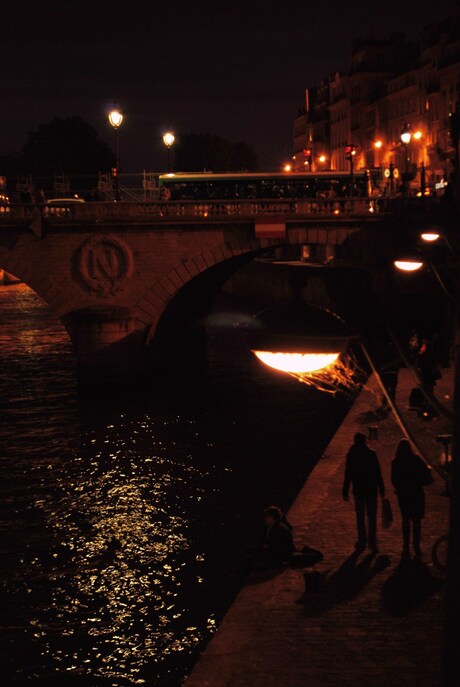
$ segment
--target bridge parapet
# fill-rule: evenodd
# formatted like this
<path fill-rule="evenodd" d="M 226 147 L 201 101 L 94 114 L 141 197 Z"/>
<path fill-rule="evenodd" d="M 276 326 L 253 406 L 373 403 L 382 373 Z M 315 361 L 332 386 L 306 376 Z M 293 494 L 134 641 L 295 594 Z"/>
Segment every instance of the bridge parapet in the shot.
<path fill-rule="evenodd" d="M 50 224 L 113 223 L 120 222 L 151 223 L 152 221 L 165 223 L 178 221 L 203 222 L 209 219 L 246 221 L 255 218 L 267 216 L 283 217 L 287 220 L 294 220 L 306 217 L 336 219 L 356 217 L 360 218 L 388 212 L 389 198 L 360 198 L 323 199 L 271 199 L 237 200 L 176 201 L 104 202 L 70 203 L 54 204 L 50 206 L 43 204 L 21 204 L 0 206 L 0 225 L 11 224 L 26 224 L 40 217 Z"/>

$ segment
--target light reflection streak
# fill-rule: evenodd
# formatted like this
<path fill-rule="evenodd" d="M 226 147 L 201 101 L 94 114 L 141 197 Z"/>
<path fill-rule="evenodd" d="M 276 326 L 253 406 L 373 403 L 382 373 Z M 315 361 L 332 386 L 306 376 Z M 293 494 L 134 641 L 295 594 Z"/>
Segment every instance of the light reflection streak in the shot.
<path fill-rule="evenodd" d="M 86 436 L 86 448 L 90 461 L 76 459 L 61 478 L 60 485 L 64 494 L 57 509 L 42 501 L 36 505 L 48 512 L 48 520 L 67 553 L 68 567 L 64 575 L 56 572 L 53 596 L 56 624 L 65 620 L 67 637 L 73 632 L 88 637 L 73 659 L 81 671 L 87 665 L 89 673 L 113 680 L 114 685 L 122 679 L 134 685 L 158 664 L 174 659 L 175 654 L 189 652 L 216 628 L 208 618 L 201 628 L 186 622 L 190 610 L 177 602 L 177 590 L 185 580 L 188 586 L 201 585 L 206 581 L 190 564 L 201 565 L 205 556 L 193 552 L 187 511 L 176 498 L 198 501 L 203 490 L 203 482 L 208 474 L 194 467 L 190 450 L 185 451 L 180 460 L 173 456 L 172 444 L 156 436 L 155 420 L 145 420 L 127 431 L 128 422 L 121 420 L 119 428 L 109 424 L 104 434 Z M 69 665 L 70 658 L 54 651 L 54 662 L 72 673 L 74 664 Z M 146 441 L 155 448 L 144 461 Z"/>

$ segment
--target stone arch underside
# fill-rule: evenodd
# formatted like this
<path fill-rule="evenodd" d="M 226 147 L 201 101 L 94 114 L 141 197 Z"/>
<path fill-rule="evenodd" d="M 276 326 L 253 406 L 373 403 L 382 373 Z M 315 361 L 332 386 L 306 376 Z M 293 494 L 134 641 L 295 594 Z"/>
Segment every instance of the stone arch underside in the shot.
<path fill-rule="evenodd" d="M 272 246 L 261 247 L 259 242 L 254 241 L 245 248 L 236 248 L 226 245 L 219 245 L 214 248 L 195 254 L 186 260 L 182 260 L 176 267 L 155 281 L 153 285 L 148 288 L 133 309 L 133 314 L 142 327 L 147 328 L 149 332 L 148 336 L 149 342 L 155 336 L 156 330 L 164 313 L 181 291 L 189 285 L 201 283 L 203 275 L 208 275 L 207 279 L 209 283 L 214 282 L 220 288 L 231 275 L 243 265 L 257 256 L 269 250 Z M 187 289 L 192 292 L 193 288 Z"/>
<path fill-rule="evenodd" d="M 151 367 L 172 370 L 193 365 L 200 359 L 204 345 L 202 325 L 216 296 L 227 280 L 239 269 L 265 250 L 260 248 L 254 251 L 233 255 L 225 260 L 215 260 L 214 266 L 207 264 L 197 275 L 186 280 L 171 293 L 171 281 L 160 280 L 152 287 L 160 294 L 157 301 L 153 304 L 149 301 L 149 305 L 153 306 L 147 314 L 151 319 L 151 327 L 148 331 L 147 344 L 147 368 Z"/>

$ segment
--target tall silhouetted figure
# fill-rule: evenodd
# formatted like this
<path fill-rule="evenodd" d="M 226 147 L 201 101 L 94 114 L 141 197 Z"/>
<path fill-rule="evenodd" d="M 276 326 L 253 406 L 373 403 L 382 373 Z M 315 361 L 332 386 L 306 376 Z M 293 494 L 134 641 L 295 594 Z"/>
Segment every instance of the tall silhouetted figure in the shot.
<path fill-rule="evenodd" d="M 430 470 L 418 455 L 413 452 L 410 442 L 406 439 L 401 439 L 397 447 L 391 468 L 391 480 L 396 492 L 402 519 L 403 549 L 403 556 L 407 557 L 409 553 L 411 526 L 414 551 L 417 557 L 421 556 L 420 542 L 421 538 L 421 522 L 425 513 L 425 496 L 423 487 L 433 482 Z"/>
<path fill-rule="evenodd" d="M 380 467 L 376 452 L 366 445 L 366 438 L 363 433 L 357 432 L 354 437 L 354 442 L 347 453 L 344 480 L 342 492 L 344 500 L 348 500 L 350 485 L 352 486 L 356 516 L 358 538 L 354 548 L 361 551 L 368 545 L 373 553 L 378 552 L 376 531 L 377 527 L 377 508 L 378 492 L 382 498 L 385 494 L 385 489 Z"/>

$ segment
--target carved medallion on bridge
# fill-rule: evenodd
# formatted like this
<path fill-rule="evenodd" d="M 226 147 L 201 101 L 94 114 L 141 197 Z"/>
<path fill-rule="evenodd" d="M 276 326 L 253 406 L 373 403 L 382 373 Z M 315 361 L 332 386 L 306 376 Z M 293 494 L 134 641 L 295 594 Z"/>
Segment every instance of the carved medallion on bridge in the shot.
<path fill-rule="evenodd" d="M 133 273 L 133 256 L 129 247 L 121 240 L 109 235 L 92 237 L 83 243 L 76 252 L 75 266 L 79 277 L 92 294 L 101 297 L 108 297 L 113 296 L 123 290 L 126 281 Z"/>

